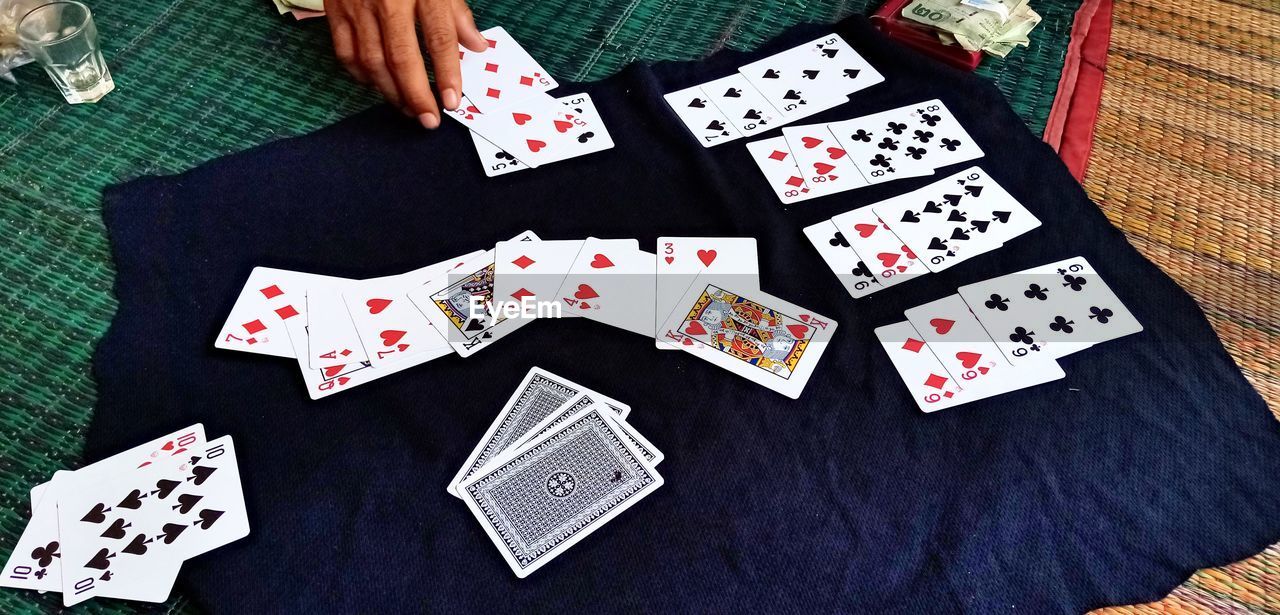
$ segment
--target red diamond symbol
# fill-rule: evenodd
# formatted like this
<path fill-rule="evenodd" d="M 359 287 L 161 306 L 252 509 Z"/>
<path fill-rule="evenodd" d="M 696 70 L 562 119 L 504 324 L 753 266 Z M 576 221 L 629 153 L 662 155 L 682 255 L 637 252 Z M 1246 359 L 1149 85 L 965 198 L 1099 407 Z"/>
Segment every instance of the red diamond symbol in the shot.
<path fill-rule="evenodd" d="M 495 63 L 490 62 L 485 64 L 484 69 L 485 71 L 494 73 L 498 72 L 499 66 Z"/>
<path fill-rule="evenodd" d="M 489 48 L 495 48 L 497 43 L 495 40 L 490 39 L 486 39 Z"/>
<path fill-rule="evenodd" d="M 791 176 L 785 183 L 788 185 L 795 187 L 798 187 L 804 184 L 804 180 L 797 176 Z"/>
<path fill-rule="evenodd" d="M 522 269 L 525 269 L 537 262 L 525 255 L 523 255 L 518 258 L 512 261 L 512 263 Z"/>
<path fill-rule="evenodd" d="M 947 391 L 942 395 L 946 398 L 950 398 L 954 396 L 954 393 L 951 391 Z"/>
<path fill-rule="evenodd" d="M 257 343 L 257 342 L 256 338 L 251 337 L 246 340 L 246 344 L 252 345 Z"/>
<path fill-rule="evenodd" d="M 533 79 L 528 76 L 520 76 L 519 83 L 524 86 L 533 86 Z"/>
<path fill-rule="evenodd" d="M 261 321 L 256 319 L 241 326 L 250 334 L 255 334 L 264 330 L 267 328 Z"/>
<path fill-rule="evenodd" d="M 486 95 L 491 98 L 499 98 L 501 92 L 497 89 L 493 88 L 487 88 Z"/>
<path fill-rule="evenodd" d="M 940 389 L 944 386 L 947 381 L 947 378 L 935 374 L 931 374 L 926 380 L 924 384 L 929 387 Z"/>
<path fill-rule="evenodd" d="M 531 292 L 524 288 L 520 288 L 520 289 L 512 293 L 511 296 L 517 300 L 520 301 L 527 297 L 531 297 L 536 296 Z"/>
<path fill-rule="evenodd" d="M 276 285 L 272 285 L 267 287 L 260 290 L 260 293 L 264 295 L 264 298 L 271 299 L 284 294 L 282 290 Z"/>
<path fill-rule="evenodd" d="M 286 319 L 299 315 L 298 311 L 291 305 L 287 305 L 278 309 L 274 310 L 281 319 Z"/>
<path fill-rule="evenodd" d="M 902 348 L 912 352 L 919 352 L 924 346 L 924 342 L 913 338 L 909 338 L 904 344 Z"/>
<path fill-rule="evenodd" d="M 352 351 L 348 349 L 345 349 L 339 353 L 345 357 L 345 356 L 349 356 L 352 352 Z"/>
<path fill-rule="evenodd" d="M 788 154 L 787 152 L 783 152 L 779 150 L 774 150 L 768 157 L 772 159 L 780 161 L 785 159 Z"/>

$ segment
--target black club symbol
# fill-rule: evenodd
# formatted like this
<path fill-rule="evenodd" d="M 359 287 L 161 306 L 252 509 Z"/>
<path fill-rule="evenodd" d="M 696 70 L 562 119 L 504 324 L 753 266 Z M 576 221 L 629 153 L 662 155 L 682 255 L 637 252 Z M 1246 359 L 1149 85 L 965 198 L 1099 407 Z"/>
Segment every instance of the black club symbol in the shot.
<path fill-rule="evenodd" d="M 883 167 L 887 168 L 891 165 L 890 159 L 886 158 L 883 154 L 877 154 L 869 161 L 871 165 Z"/>
<path fill-rule="evenodd" d="M 829 244 L 835 247 L 850 247 L 848 240 L 844 237 L 842 232 L 837 231 L 829 241 Z"/>
<path fill-rule="evenodd" d="M 1000 296 L 999 294 L 991 294 L 989 299 L 983 304 L 989 309 L 995 309 L 1001 311 L 1008 311 L 1008 304 L 1009 300 Z"/>
<path fill-rule="evenodd" d="M 907 129 L 907 125 L 903 123 L 892 122 L 888 122 L 886 128 L 889 131 L 897 135 L 901 135 Z"/>
<path fill-rule="evenodd" d="M 1035 334 L 1033 331 L 1028 331 L 1023 327 L 1016 327 L 1013 333 L 1009 335 L 1009 338 L 1012 342 L 1024 344 L 1033 344 L 1034 340 L 1031 336 Z"/>
<path fill-rule="evenodd" d="M 859 129 L 849 137 L 853 140 L 865 142 L 870 142 L 872 135 L 865 130 Z"/>
<path fill-rule="evenodd" d="M 851 274 L 855 277 L 867 277 L 871 279 L 872 275 L 864 261 L 859 261 L 857 266 L 851 270 Z"/>
<path fill-rule="evenodd" d="M 1086 284 L 1086 280 L 1084 277 L 1069 275 L 1064 275 L 1064 279 L 1063 286 L 1069 287 L 1074 291 L 1080 291 Z"/>
<path fill-rule="evenodd" d="M 31 552 L 31 557 L 36 560 L 39 567 L 43 568 L 47 567 L 51 564 L 54 557 L 58 557 L 61 555 L 58 552 L 60 544 L 56 541 L 52 541 L 45 546 L 36 548 Z"/>
<path fill-rule="evenodd" d="M 906 149 L 906 154 L 916 160 L 919 160 L 925 155 L 926 151 L 925 149 L 912 146 L 908 146 Z"/>
<path fill-rule="evenodd" d="M 921 130 L 914 130 L 914 138 L 918 141 L 922 143 L 928 143 L 930 139 L 932 139 L 934 135 L 931 131 Z"/>
<path fill-rule="evenodd" d="M 1074 321 L 1069 320 L 1062 316 L 1055 316 L 1053 321 L 1049 326 L 1053 331 L 1069 334 L 1073 332 Z"/>
<path fill-rule="evenodd" d="M 940 145 L 949 151 L 955 151 L 959 147 L 961 143 L 957 140 L 952 139 L 943 137 L 941 140 Z"/>
<path fill-rule="evenodd" d="M 567 472 L 561 471 L 557 471 L 547 478 L 546 487 L 548 493 L 555 497 L 561 498 L 566 497 L 573 493 L 576 487 L 576 482 L 573 476 Z"/>
<path fill-rule="evenodd" d="M 1035 299 L 1043 301 L 1047 299 L 1047 290 L 1035 283 L 1029 285 L 1028 289 L 1024 291 L 1023 295 L 1030 299 Z"/>
<path fill-rule="evenodd" d="M 921 121 L 929 126 L 936 126 L 941 120 L 940 116 L 926 113 L 921 113 Z"/>
<path fill-rule="evenodd" d="M 1100 308 L 1095 306 L 1090 308 L 1091 315 L 1088 318 L 1095 319 L 1100 323 L 1105 324 L 1109 322 L 1109 320 L 1114 314 L 1110 309 L 1104 308 Z"/>
<path fill-rule="evenodd" d="M 894 140 L 890 138 L 886 137 L 877 145 L 878 148 L 883 149 L 894 151 L 898 150 L 898 141 Z"/>

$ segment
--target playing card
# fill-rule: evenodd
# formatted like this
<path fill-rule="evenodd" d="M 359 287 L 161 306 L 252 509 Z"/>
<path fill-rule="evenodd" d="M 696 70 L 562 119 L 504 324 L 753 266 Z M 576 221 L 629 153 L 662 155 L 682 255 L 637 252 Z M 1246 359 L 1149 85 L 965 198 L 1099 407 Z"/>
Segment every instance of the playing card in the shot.
<path fill-rule="evenodd" d="M 686 128 L 703 147 L 710 147 L 726 142 L 738 139 L 742 136 L 719 108 L 715 106 L 703 92 L 699 85 L 663 95 L 671 108 L 684 124 Z"/>
<path fill-rule="evenodd" d="M 307 289 L 306 305 L 308 338 L 307 348 L 308 366 L 317 369 L 369 361 L 343 297 L 343 293 L 355 282 L 333 278 L 313 278 Z"/>
<path fill-rule="evenodd" d="M 560 287 L 584 244 L 584 240 L 551 240 L 547 241 L 505 241 L 497 243 L 495 250 L 494 297 L 500 300 L 516 302 L 555 301 Z M 565 314 L 577 315 L 571 310 Z"/>
<path fill-rule="evenodd" d="M 973 383 L 960 387 L 951 379 L 931 347 L 908 321 L 875 329 L 882 345 L 922 411 L 931 412 L 1064 378 L 1065 374 L 1055 361 L 1041 361 L 1013 368 L 1002 377 Z"/>
<path fill-rule="evenodd" d="M 451 353 L 452 349 L 444 338 L 409 300 L 406 295 L 411 290 L 441 276 L 484 253 L 476 251 L 398 275 L 353 282 L 342 291 L 344 303 L 371 367 L 380 368 L 390 362 L 422 353 L 428 354 L 435 358 Z"/>
<path fill-rule="evenodd" d="M 930 346 L 952 378 L 963 388 L 969 388 L 972 384 L 991 379 L 1007 378 L 1012 366 L 1005 361 L 996 345 L 959 295 L 955 294 L 906 310 L 904 315 L 920 335 Z"/>
<path fill-rule="evenodd" d="M 824 220 L 803 229 L 805 234 L 823 259 L 852 297 L 856 299 L 873 293 L 883 288 L 866 264 L 851 247 L 849 241 L 831 220 Z"/>
<path fill-rule="evenodd" d="M 526 375 L 448 485 L 448 491 L 455 496 L 460 496 L 457 486 L 518 442 L 527 433 L 544 419 L 568 404 L 572 400 L 586 404 L 601 403 L 621 417 L 625 417 L 630 410 L 628 406 L 550 372 L 534 367 Z M 582 394 L 585 400 L 575 399 Z"/>
<path fill-rule="evenodd" d="M 664 458 L 663 453 L 624 420 L 592 399 L 589 394 L 580 394 L 543 420 L 504 452 L 499 459 L 494 460 L 491 464 L 500 464 L 507 459 L 522 452 L 530 442 L 538 440 L 545 434 L 568 421 L 575 419 L 582 413 L 594 410 L 606 410 L 601 414 L 616 425 L 617 430 L 651 467 L 656 467 Z"/>
<path fill-rule="evenodd" d="M 832 221 L 882 286 L 888 287 L 908 280 L 928 272 L 915 253 L 893 233 L 889 226 L 879 219 L 869 205 L 835 216 Z"/>
<path fill-rule="evenodd" d="M 662 339 L 698 357 L 794 399 L 798 397 L 807 383 L 837 326 L 836 321 L 757 290 L 735 291 L 704 282 L 701 276 L 691 286 L 663 327 Z"/>
<path fill-rule="evenodd" d="M 457 353 L 465 358 L 525 325 L 533 319 L 523 317 L 507 318 L 502 313 L 493 311 L 496 307 L 493 296 L 495 261 L 495 252 L 491 249 L 446 274 L 410 291 L 408 297 L 446 339 Z M 515 237 L 512 241 L 537 241 L 538 237 L 531 231 L 526 231 Z"/>
<path fill-rule="evenodd" d="M 32 505 L 32 517 L 17 543 L 0 576 L 0 586 L 47 591 L 62 591 L 62 542 L 59 534 L 57 511 L 60 490 L 55 488 L 52 480 L 32 489 L 32 499 L 40 501 Z M 158 464 L 177 465 L 184 463 L 191 451 L 203 446 L 206 440 L 203 424 L 195 424 L 86 466 L 74 472 L 59 472 L 63 475 L 77 475 L 80 479 L 91 483 L 117 476 L 131 475 Z M 110 597 L 123 597 L 111 591 L 111 587 L 104 587 L 99 595 Z M 176 567 L 172 574 L 176 577 Z"/>
<path fill-rule="evenodd" d="M 875 85 L 884 81 L 884 77 L 860 55 L 839 35 L 833 34 L 810 43 L 812 52 L 818 57 L 817 67 L 821 71 L 814 82 L 822 91 L 833 91 L 843 95 L 848 95 Z"/>
<path fill-rule="evenodd" d="M 481 52 L 474 52 L 459 45 L 460 66 L 464 91 L 477 107 L 486 112 L 511 105 L 531 95 L 555 88 L 559 84 L 499 25 L 481 32 L 488 43 L 488 48 Z"/>
<path fill-rule="evenodd" d="M 1008 359 L 1018 366 L 1030 359 L 1059 358 L 1099 343 L 1142 331 L 1142 326 L 1083 257 L 1074 258 L 960 287 L 959 292 Z"/>
<path fill-rule="evenodd" d="M 784 137 L 779 136 L 747 143 L 748 152 L 759 167 L 767 183 L 784 205 L 806 200 L 821 194 L 813 191 L 804 179 Z"/>
<path fill-rule="evenodd" d="M 783 128 L 783 135 L 808 186 L 819 196 L 850 190 L 867 185 L 865 180 L 843 148 L 824 124 L 814 124 Z"/>
<path fill-rule="evenodd" d="M 817 52 L 816 44 L 835 35 L 828 36 L 740 67 L 739 71 L 783 117 L 784 121 L 789 122 L 838 105 L 847 101 L 847 96 L 840 86 L 838 71 L 832 64 L 833 59 Z"/>
<path fill-rule="evenodd" d="M 662 478 L 618 431 L 615 423 L 605 418 L 602 412 L 594 410 L 584 413 L 530 444 L 518 455 L 471 478 L 458 489 L 462 498 L 518 577 L 523 578 L 547 563 L 662 485 Z"/>
<path fill-rule="evenodd" d="M 582 155 L 610 149 L 615 145 L 589 95 L 584 93 L 555 99 L 567 108 L 567 112 L 579 120 L 590 128 L 578 134 L 577 138 L 589 146 L 574 155 Z M 471 137 L 487 176 L 492 177 L 529 168 L 513 156 L 487 140 L 474 131 L 470 131 Z"/>
<path fill-rule="evenodd" d="M 782 118 L 769 102 L 740 74 L 731 75 L 702 84 L 701 88 L 706 97 L 725 115 L 742 136 L 748 136 L 771 129 L 780 124 Z"/>
<path fill-rule="evenodd" d="M 160 586 L 151 577 L 155 572 L 178 567 L 183 561 L 243 537 L 250 532 L 231 439 L 227 435 L 191 452 L 186 462 L 177 467 L 157 466 L 151 471 L 87 482 L 74 474 L 57 479 L 69 483 L 62 491 L 58 505 L 59 526 L 64 544 L 63 559 L 66 567 L 62 585 L 66 607 L 100 594 L 106 588 L 129 599 L 163 601 L 172 585 Z"/>
<path fill-rule="evenodd" d="M 982 151 L 940 100 L 935 99 L 828 125 L 870 183 L 874 184 L 902 177 L 929 175 L 937 168 L 984 156 Z"/>
<path fill-rule="evenodd" d="M 545 94 L 534 93 L 508 105 L 485 113 L 476 109 L 470 98 L 464 98 L 457 109 L 447 115 L 471 129 L 493 145 L 510 154 L 530 168 L 596 151 L 597 144 L 608 135 L 601 126 L 590 124 L 571 109 Z"/>
<path fill-rule="evenodd" d="M 655 308 L 654 287 L 655 255 L 637 249 L 635 240 L 607 240 L 588 237 L 556 295 L 564 313 L 572 312 L 580 316 L 642 335 L 652 335 Z"/>
<path fill-rule="evenodd" d="M 654 329 L 655 344 L 658 349 L 675 350 L 671 346 L 658 340 L 658 333 L 678 301 L 697 277 L 701 274 L 709 275 L 708 280 L 733 287 L 755 289 L 759 287 L 759 267 L 756 240 L 752 238 L 700 237 L 659 237 L 657 241 L 655 314 Z"/>
<path fill-rule="evenodd" d="M 251 273 L 215 341 L 215 348 L 241 351 L 290 358 L 294 358 L 294 351 L 284 327 L 284 319 L 305 310 L 306 285 L 308 281 L 308 274 L 257 266 Z"/>
<path fill-rule="evenodd" d="M 1022 205 L 978 167 L 972 167 L 922 188 L 872 205 L 873 212 L 892 225 L 895 234 L 917 253 L 932 272 L 941 271 L 970 258 L 997 249 L 1007 241 L 1039 226 L 1040 222 Z"/>

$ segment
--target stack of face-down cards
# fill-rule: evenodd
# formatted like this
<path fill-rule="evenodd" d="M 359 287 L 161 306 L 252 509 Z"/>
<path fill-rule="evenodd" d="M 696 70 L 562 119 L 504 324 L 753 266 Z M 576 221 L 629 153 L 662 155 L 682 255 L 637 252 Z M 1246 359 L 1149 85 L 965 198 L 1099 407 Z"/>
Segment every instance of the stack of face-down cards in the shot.
<path fill-rule="evenodd" d="M 248 535 L 250 531 L 234 446 L 230 435 L 209 442 L 202 425 L 196 424 L 76 470 L 55 472 L 52 480 L 31 489 L 32 517 L 0 574 L 0 586 L 62 593 L 64 606 L 71 606 L 97 596 L 159 603 L 167 600 L 183 562 Z"/>
<path fill-rule="evenodd" d="M 927 273 L 942 271 L 968 259 L 995 250 L 1008 241 L 1039 226 L 1041 222 L 979 167 L 971 167 L 917 190 L 847 212 L 805 228 L 804 233 L 852 297 L 859 298 Z"/>
<path fill-rule="evenodd" d="M 941 101 L 935 99 L 841 122 L 785 127 L 782 136 L 747 143 L 748 150 L 773 191 L 784 204 L 788 204 L 906 177 L 929 176 L 942 167 L 982 157 L 983 152 Z"/>
<path fill-rule="evenodd" d="M 252 272 L 216 340 L 215 347 L 297 359 L 311 398 L 317 399 L 450 354 L 470 357 L 537 318 L 581 317 L 641 335 L 656 337 L 658 349 L 680 349 L 793 398 L 799 396 L 836 326 L 832 320 L 759 291 L 756 240 L 748 238 L 658 237 L 658 255 L 640 249 L 636 239 L 542 240 L 528 230 L 487 250 L 461 255 L 399 275 L 357 280 L 259 267 Z"/>
<path fill-rule="evenodd" d="M 517 576 L 523 578 L 561 554 L 664 484 L 655 467 L 664 459 L 662 453 L 625 420 L 631 409 L 625 404 L 536 367 L 527 374 L 448 486 L 448 492 L 464 501 Z"/>
<path fill-rule="evenodd" d="M 482 31 L 489 48 L 479 53 L 459 46 L 464 95 L 456 109 L 444 113 L 470 129 L 472 138 L 486 175 L 492 177 L 613 148 L 614 144 L 599 113 L 588 94 L 579 94 L 555 98 L 545 93 L 559 85 L 501 26 Z"/>
<path fill-rule="evenodd" d="M 931 412 L 1065 377 L 1056 359 L 1106 341 L 1141 331 L 1141 325 L 1083 257 L 1074 258 L 960 287 L 958 293 L 905 311 L 908 320 L 876 329 L 876 335 L 922 411 Z"/>
<path fill-rule="evenodd" d="M 883 77 L 839 36 L 831 34 L 739 68 L 737 73 L 665 95 L 667 102 L 689 131 L 706 148 L 769 130 L 801 119 L 846 102 L 850 94 L 884 81 Z"/>

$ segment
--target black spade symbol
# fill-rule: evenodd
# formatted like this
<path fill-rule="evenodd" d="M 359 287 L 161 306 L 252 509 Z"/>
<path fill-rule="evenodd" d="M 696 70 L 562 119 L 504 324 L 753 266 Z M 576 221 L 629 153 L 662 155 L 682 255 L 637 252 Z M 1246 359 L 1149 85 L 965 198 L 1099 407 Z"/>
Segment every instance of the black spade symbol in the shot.
<path fill-rule="evenodd" d="M 162 479 L 157 481 L 155 495 L 156 493 L 161 500 L 167 497 L 182 483 L 180 481 Z M 196 466 L 192 471 L 197 474 L 205 466 Z"/>
<path fill-rule="evenodd" d="M 207 480 L 209 476 L 213 474 L 217 469 L 213 467 L 203 466 L 196 466 L 192 471 L 193 484 L 198 486 Z"/>
<path fill-rule="evenodd" d="M 135 555 L 142 555 L 146 553 L 148 549 L 147 545 L 150 541 L 145 534 L 138 534 L 122 551 L 122 552 Z"/>
<path fill-rule="evenodd" d="M 978 197 L 982 193 L 983 189 L 982 186 L 970 185 L 965 187 L 965 191 L 972 196 Z"/>
<path fill-rule="evenodd" d="M 113 539 L 119 539 L 125 537 L 126 533 L 124 529 L 131 526 L 124 518 L 119 518 L 112 523 L 101 535 L 103 537 Z"/>
<path fill-rule="evenodd" d="M 763 74 L 762 78 L 769 79 L 777 79 L 781 76 L 775 69 L 769 69 Z"/>
<path fill-rule="evenodd" d="M 749 109 L 744 115 L 744 119 L 759 120 L 761 117 L 758 111 L 753 109 Z"/>
<path fill-rule="evenodd" d="M 801 98 L 801 93 L 794 90 L 788 90 L 784 95 L 784 99 L 789 100 L 797 100 Z"/>
<path fill-rule="evenodd" d="M 853 79 L 857 78 L 860 73 L 860 69 L 843 69 L 843 75 L 847 78 Z"/>
<path fill-rule="evenodd" d="M 178 504 L 172 507 L 181 514 L 185 514 L 191 510 L 203 497 L 203 496 L 195 494 L 183 494 L 178 496 L 177 500 Z"/>
<path fill-rule="evenodd" d="M 929 201 L 923 209 L 924 213 L 941 213 L 942 209 L 937 203 L 933 201 Z"/>
<path fill-rule="evenodd" d="M 694 108 L 705 108 L 705 101 L 699 98 L 694 98 L 689 104 L 688 106 Z"/>
<path fill-rule="evenodd" d="M 994 211 L 993 214 L 993 219 L 1002 223 L 1008 223 L 1011 213 L 1007 211 Z"/>
<path fill-rule="evenodd" d="M 134 509 L 140 508 L 142 495 L 141 491 L 137 489 L 133 489 L 117 506 L 121 508 Z"/>
<path fill-rule="evenodd" d="M 811 80 L 815 80 L 820 72 L 816 70 L 808 69 L 802 71 L 802 76 L 807 79 Z"/>
<path fill-rule="evenodd" d="M 917 214 L 908 210 L 904 212 L 904 213 L 901 219 L 902 222 L 909 223 L 918 223 L 920 219 Z"/>
<path fill-rule="evenodd" d="M 100 523 L 105 521 L 105 512 L 111 510 L 102 503 L 98 503 L 87 513 L 82 517 L 81 521 L 91 523 Z"/>
<path fill-rule="evenodd" d="M 162 535 L 156 538 L 161 538 L 165 544 L 170 544 L 175 540 L 186 530 L 187 526 L 183 524 L 167 523 L 162 526 Z"/>
<path fill-rule="evenodd" d="M 962 229 L 958 228 L 954 228 L 951 235 L 951 239 L 956 240 L 969 240 L 969 234 Z"/>
<path fill-rule="evenodd" d="M 990 223 L 989 221 L 976 220 L 971 222 L 972 228 L 980 233 L 985 233 Z"/>
<path fill-rule="evenodd" d="M 961 199 L 962 195 L 948 194 L 944 195 L 944 199 L 953 206 L 957 206 Z"/>
<path fill-rule="evenodd" d="M 107 548 L 101 548 L 90 561 L 85 564 L 86 567 L 102 570 L 106 570 L 110 565 L 109 557 L 113 557 Z"/>
<path fill-rule="evenodd" d="M 466 331 L 476 331 L 484 329 L 484 326 L 480 319 L 471 319 L 466 326 Z"/>
<path fill-rule="evenodd" d="M 957 210 L 952 210 L 949 214 L 947 220 L 953 222 L 963 222 L 967 220 L 964 213 Z"/>
<path fill-rule="evenodd" d="M 932 238 L 928 247 L 930 250 L 941 251 L 946 250 L 946 242 L 937 237 Z"/>
<path fill-rule="evenodd" d="M 113 574 L 109 571 L 105 571 L 99 578 L 104 581 L 109 581 L 113 578 Z"/>
<path fill-rule="evenodd" d="M 718 120 L 714 120 L 707 125 L 707 130 L 716 131 L 720 131 L 724 129 L 724 125 Z"/>
<path fill-rule="evenodd" d="M 736 98 L 741 97 L 741 90 L 734 88 L 730 88 L 725 91 L 723 96 L 731 98 Z"/>
<path fill-rule="evenodd" d="M 202 530 L 206 530 L 213 526 L 216 521 L 224 514 L 224 511 L 209 509 L 204 509 L 198 514 L 199 520 L 192 525 L 198 525 Z"/>

